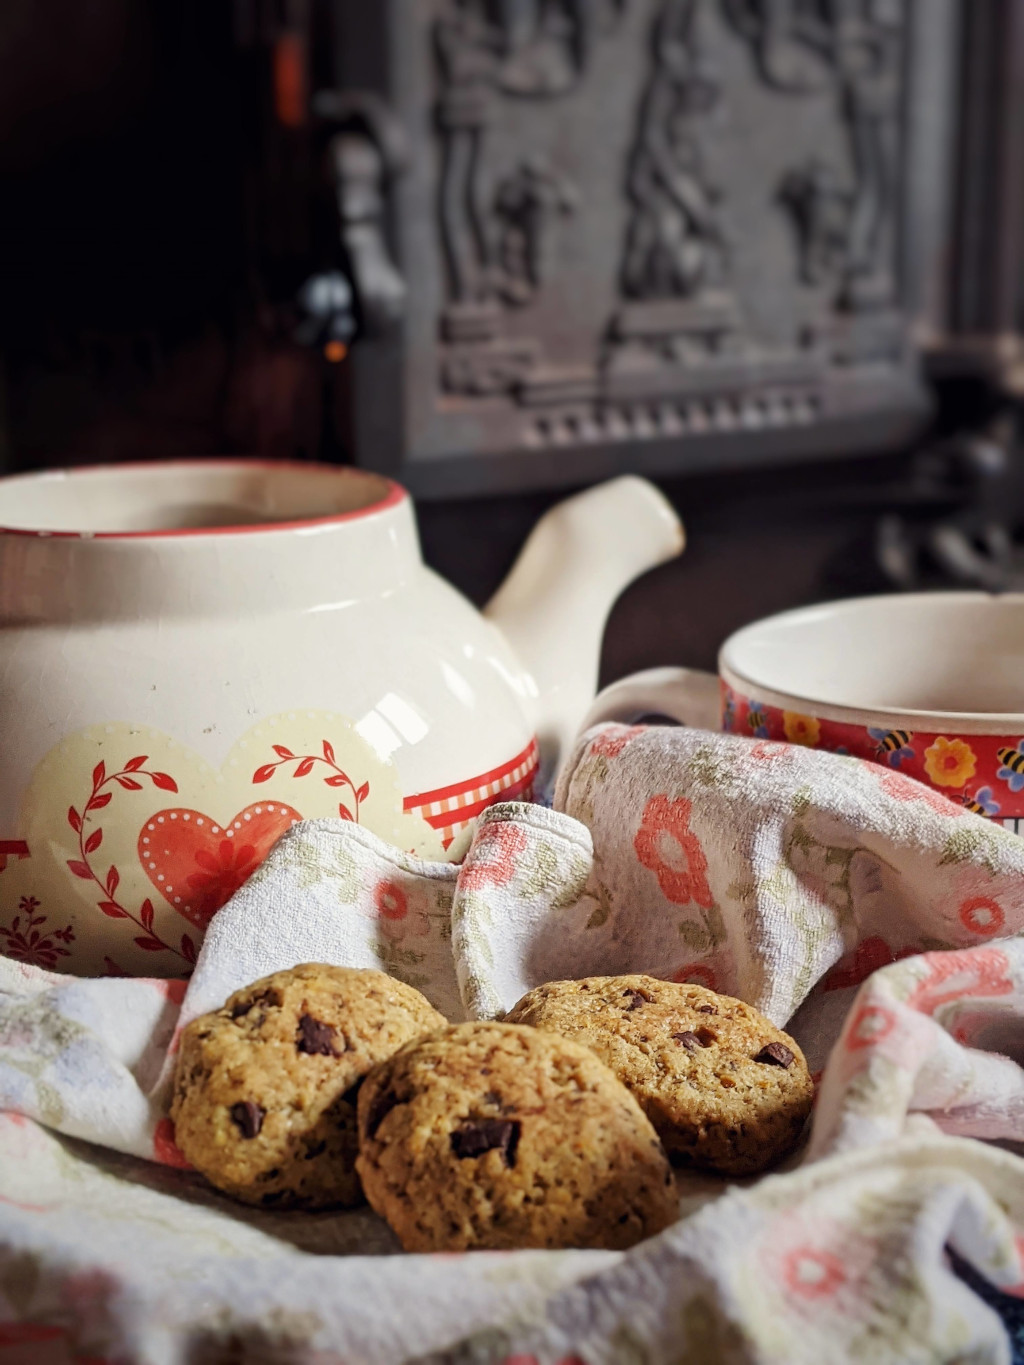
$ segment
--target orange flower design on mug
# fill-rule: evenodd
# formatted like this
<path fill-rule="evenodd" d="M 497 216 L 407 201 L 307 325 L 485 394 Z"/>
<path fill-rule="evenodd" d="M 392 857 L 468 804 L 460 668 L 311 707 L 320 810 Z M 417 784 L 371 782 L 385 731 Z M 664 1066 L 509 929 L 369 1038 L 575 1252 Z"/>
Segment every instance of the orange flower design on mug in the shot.
<path fill-rule="evenodd" d="M 956 788 L 963 786 L 974 777 L 977 767 L 976 755 L 969 745 L 961 739 L 938 736 L 924 754 L 925 768 L 929 779 L 938 786 Z"/>
<path fill-rule="evenodd" d="M 790 743 L 813 748 L 820 742 L 820 723 L 816 718 L 798 713 L 785 711 L 783 715 L 783 724 L 786 738 Z"/>

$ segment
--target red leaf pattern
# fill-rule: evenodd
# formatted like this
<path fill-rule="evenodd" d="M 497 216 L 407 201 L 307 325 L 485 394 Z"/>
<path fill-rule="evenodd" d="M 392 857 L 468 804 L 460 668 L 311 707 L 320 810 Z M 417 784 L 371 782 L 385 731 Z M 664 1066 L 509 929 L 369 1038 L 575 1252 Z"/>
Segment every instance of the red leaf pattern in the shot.
<path fill-rule="evenodd" d="M 293 776 L 299 778 L 307 776 L 313 769 L 315 761 L 313 758 L 306 758 L 296 767 Z"/>
<path fill-rule="evenodd" d="M 119 774 L 116 779 L 123 789 L 137 791 L 142 789 L 142 784 L 133 779 Z"/>
<path fill-rule="evenodd" d="M 131 758 L 124 766 L 124 771 L 131 772 L 138 770 L 148 761 L 148 754 Z"/>
<path fill-rule="evenodd" d="M 335 752 L 329 741 L 325 739 L 322 746 L 325 759 L 332 765 L 336 763 Z"/>
<path fill-rule="evenodd" d="M 273 775 L 276 769 L 276 765 L 272 764 L 267 764 L 257 769 L 253 776 L 252 781 L 254 784 L 263 783 L 269 780 Z"/>
<path fill-rule="evenodd" d="M 103 838 L 103 833 L 102 829 L 96 829 L 85 842 L 84 849 L 86 855 L 94 853 L 100 846 Z"/>
<path fill-rule="evenodd" d="M 85 880 L 92 880 L 92 873 L 88 866 L 83 862 L 75 860 L 69 860 L 67 865 L 74 875 Z"/>
<path fill-rule="evenodd" d="M 154 785 L 162 790 L 176 793 L 179 790 L 177 784 L 171 776 L 162 772 L 153 772 L 151 775 Z"/>
<path fill-rule="evenodd" d="M 73 805 L 68 812 L 68 822 L 70 826 L 76 833 L 80 833 L 82 828 L 82 819 Z"/>
<path fill-rule="evenodd" d="M 279 757 L 285 760 L 289 760 L 295 757 L 294 753 L 284 746 L 282 745 L 276 744 L 272 746 Z"/>
<path fill-rule="evenodd" d="M 96 766 L 93 771 L 93 781 L 94 789 L 98 789 L 103 783 L 106 777 L 105 763 L 101 760 Z"/>

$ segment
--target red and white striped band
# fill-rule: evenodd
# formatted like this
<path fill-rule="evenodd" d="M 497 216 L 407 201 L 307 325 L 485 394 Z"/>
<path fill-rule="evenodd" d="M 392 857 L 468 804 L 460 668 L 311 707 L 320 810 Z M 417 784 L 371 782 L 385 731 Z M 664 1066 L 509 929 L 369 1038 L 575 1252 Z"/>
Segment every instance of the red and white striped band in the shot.
<path fill-rule="evenodd" d="M 405 798 L 404 807 L 406 812 L 416 812 L 440 834 L 446 849 L 458 834 L 488 807 L 496 802 L 516 799 L 529 800 L 539 765 L 539 754 L 536 740 L 532 740 L 525 750 L 509 761 L 474 779 Z"/>

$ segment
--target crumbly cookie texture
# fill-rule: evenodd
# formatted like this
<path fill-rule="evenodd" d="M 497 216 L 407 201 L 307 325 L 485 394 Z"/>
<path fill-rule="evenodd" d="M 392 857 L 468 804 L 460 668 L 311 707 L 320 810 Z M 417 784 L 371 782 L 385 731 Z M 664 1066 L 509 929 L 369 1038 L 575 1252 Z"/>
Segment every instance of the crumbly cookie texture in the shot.
<path fill-rule="evenodd" d="M 656 1129 L 674 1163 L 727 1175 L 751 1175 L 773 1166 L 797 1145 L 811 1108 L 814 1087 L 803 1054 L 794 1040 L 745 1003 L 695 985 L 679 985 L 640 974 L 549 983 L 526 994 L 505 1019 L 564 1036 L 591 1049 L 631 1090 Z"/>
<path fill-rule="evenodd" d="M 268 976 L 233 994 L 222 1009 L 197 1018 L 182 1031 L 171 1110 L 176 1142 L 186 1159 L 216 1187 L 245 1203 L 277 1208 L 351 1206 L 362 1200 L 354 1162 L 357 1154 L 356 1107 L 358 1087 L 371 1068 L 409 1041 L 447 1027 L 447 1022 L 417 990 L 378 971 L 306 964 Z"/>
<path fill-rule="evenodd" d="M 522 1026 L 470 1022 L 408 1046 L 377 1067 L 366 1080 L 359 1097 L 359 1172 L 370 1205 L 386 1219 L 408 1251 L 537 1248 L 626 1248 L 668 1226 L 677 1217 L 678 1203 L 672 1171 L 656 1134 L 630 1093 L 590 1051 L 566 1040 Z"/>

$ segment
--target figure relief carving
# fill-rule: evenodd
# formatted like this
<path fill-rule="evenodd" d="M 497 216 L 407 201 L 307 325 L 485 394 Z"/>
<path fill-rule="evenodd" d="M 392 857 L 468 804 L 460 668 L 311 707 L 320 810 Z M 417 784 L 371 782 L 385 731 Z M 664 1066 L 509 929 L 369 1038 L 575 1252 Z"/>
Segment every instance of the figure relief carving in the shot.
<path fill-rule="evenodd" d="M 655 65 L 642 107 L 639 130 L 629 174 L 628 191 L 633 207 L 622 273 L 623 293 L 634 299 L 693 297 L 704 289 L 725 282 L 727 251 L 720 213 L 720 194 L 706 172 L 699 136 L 700 125 L 721 99 L 717 72 L 699 43 L 695 27 L 698 0 L 668 0 L 658 22 L 654 38 Z"/>
<path fill-rule="evenodd" d="M 801 168 L 788 172 L 783 179 L 779 192 L 779 200 L 791 214 L 798 236 L 800 252 L 800 278 L 806 285 L 817 286 L 841 281 L 847 264 L 852 193 L 834 166 L 819 158 L 812 158 Z"/>
<path fill-rule="evenodd" d="M 575 212 L 578 200 L 577 192 L 568 178 L 555 172 L 542 156 L 528 157 L 500 182 L 495 197 L 494 212 L 499 224 L 498 249 L 498 287 L 501 295 L 509 304 L 520 305 L 528 303 L 551 273 L 555 227 L 558 220 Z"/>
<path fill-rule="evenodd" d="M 894 263 L 900 158 L 900 118 L 907 0 L 722 0 L 735 28 L 750 42 L 763 77 L 770 86 L 799 95 L 833 88 L 850 138 L 853 185 L 843 185 L 839 169 L 819 163 L 792 172 L 784 181 L 780 196 L 793 217 L 801 242 L 803 279 L 809 284 L 835 278 L 834 305 L 849 316 L 835 359 L 850 361 L 895 356 L 902 347 L 902 327 L 896 310 L 898 287 Z"/>
<path fill-rule="evenodd" d="M 528 155 L 502 176 L 490 163 L 487 132 L 510 99 L 551 99 L 569 93 L 585 75 L 594 43 L 608 28 L 626 0 L 449 0 L 434 28 L 439 78 L 438 120 L 444 149 L 439 213 L 449 284 L 449 301 L 442 319 L 442 336 L 453 346 L 442 357 L 441 381 L 447 391 L 472 395 L 499 392 L 520 382 L 540 350 L 502 338 L 502 309 L 523 306 L 535 296 L 549 275 L 557 222 L 576 210 L 578 195 L 568 178 L 540 155 Z M 497 184 L 489 202 L 487 184 Z"/>
<path fill-rule="evenodd" d="M 746 348 L 740 335 L 737 309 L 729 287 L 729 239 L 721 193 L 707 170 L 704 145 L 711 117 L 721 100 L 721 80 L 709 55 L 700 27 L 705 0 L 663 0 L 652 31 L 652 62 L 629 167 L 628 192 L 631 208 L 621 270 L 621 290 L 627 301 L 614 317 L 604 369 L 610 391 L 666 384 L 665 367 L 687 366 L 716 367 L 723 378 Z"/>

